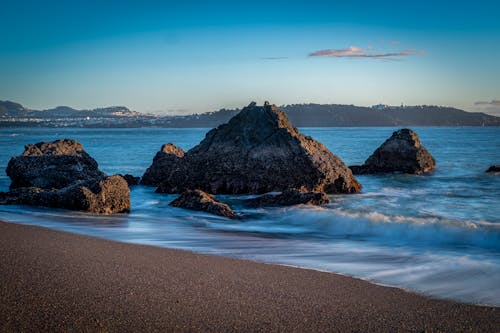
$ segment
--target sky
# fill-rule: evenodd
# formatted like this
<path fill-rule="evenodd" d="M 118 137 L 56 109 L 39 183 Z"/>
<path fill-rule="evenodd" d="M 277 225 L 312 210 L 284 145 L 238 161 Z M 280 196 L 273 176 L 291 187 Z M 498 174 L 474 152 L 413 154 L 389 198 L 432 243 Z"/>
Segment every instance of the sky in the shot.
<path fill-rule="evenodd" d="M 0 100 L 13 100 L 33 109 L 43 109 L 64 105 L 82 109 L 124 104 L 134 111 L 173 114 L 183 114 L 244 106 L 254 100 L 260 103 L 267 101 L 278 105 L 301 103 L 330 103 L 369 106 L 374 104 L 443 105 L 500 115 L 500 1 L 292 1 L 105 1 L 46 1 L 0 0 Z"/>

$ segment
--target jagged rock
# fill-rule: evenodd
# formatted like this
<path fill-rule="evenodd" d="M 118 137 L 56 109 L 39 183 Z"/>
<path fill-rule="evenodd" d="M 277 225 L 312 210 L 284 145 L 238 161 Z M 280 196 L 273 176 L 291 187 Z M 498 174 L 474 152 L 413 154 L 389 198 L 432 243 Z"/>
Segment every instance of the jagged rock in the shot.
<path fill-rule="evenodd" d="M 25 150 L 22 155 L 11 158 L 5 171 L 12 181 L 10 189 L 22 187 L 36 187 L 46 189 L 54 188 L 59 189 L 69 185 L 77 181 L 85 181 L 103 177 L 105 174 L 99 171 L 97 162 L 84 150 L 81 144 L 73 140 L 65 139 L 52 142 L 42 142 L 25 146 Z"/>
<path fill-rule="evenodd" d="M 174 172 L 178 161 L 184 156 L 185 152 L 180 148 L 171 143 L 167 143 L 161 147 L 160 151 L 154 157 L 152 165 L 146 170 L 141 180 L 141 184 L 146 185 L 153 185 L 158 186 L 162 182 L 168 179 L 170 175 Z"/>
<path fill-rule="evenodd" d="M 163 180 L 156 191 L 163 193 L 177 193 L 189 189 L 201 189 L 213 194 L 224 193 L 232 194 L 255 193 L 264 193 L 285 190 L 289 188 L 299 188 L 306 191 L 314 191 L 330 193 L 356 193 L 362 188 L 351 172 L 340 159 L 329 151 L 325 146 L 308 136 L 304 136 L 294 127 L 290 125 L 286 116 L 280 109 L 273 105 L 258 106 L 253 102 L 228 122 L 208 132 L 205 138 L 195 147 L 191 149 L 182 157 L 173 158 L 162 168 Z"/>
<path fill-rule="evenodd" d="M 138 185 L 141 178 L 139 177 L 134 176 L 130 174 L 124 174 L 126 175 L 118 174 L 123 178 L 124 178 L 129 186 L 133 186 Z"/>
<path fill-rule="evenodd" d="M 126 180 L 119 175 L 107 176 L 98 169 L 97 162 L 85 152 L 81 144 L 73 140 L 65 139 L 52 142 L 42 142 L 32 145 L 27 145 L 24 152 L 21 156 L 13 157 L 9 162 L 7 169 L 7 174 L 12 180 L 9 192 L 0 194 L 0 204 L 17 204 L 43 206 L 84 211 L 92 213 L 107 214 L 126 212 L 130 211 L 130 192 Z"/>
<path fill-rule="evenodd" d="M 171 206 L 183 208 L 198 211 L 204 211 L 209 213 L 226 217 L 233 219 L 239 219 L 239 216 L 235 213 L 232 210 L 227 204 L 222 203 L 218 201 L 211 195 L 200 190 L 190 190 L 183 192 L 180 196 L 170 203 Z"/>
<path fill-rule="evenodd" d="M 391 137 L 384 142 L 361 166 L 349 166 L 354 174 L 367 174 L 382 173 L 399 172 L 411 174 L 422 174 L 433 170 L 436 164 L 434 159 L 421 143 L 416 132 L 410 129 L 402 129 L 393 133 Z"/>
<path fill-rule="evenodd" d="M 99 214 L 105 214 L 124 213 L 130 211 L 130 193 L 127 182 L 120 175 L 115 175 L 99 179 L 76 183 L 61 189 L 44 189 L 33 187 L 16 188 L 8 192 L 0 193 L 0 204 L 12 204 L 42 206 L 82 211 Z"/>
<path fill-rule="evenodd" d="M 80 184 L 76 184 L 65 188 L 59 191 L 58 196 L 61 200 L 63 208 L 101 214 L 109 214 L 130 212 L 130 191 L 127 183 L 125 179 L 118 175 L 113 175 L 102 179 L 90 181 Z"/>
<path fill-rule="evenodd" d="M 489 167 L 486 171 L 486 172 L 491 173 L 500 173 L 500 165 L 493 165 Z"/>
<path fill-rule="evenodd" d="M 260 196 L 256 198 L 246 200 L 245 203 L 250 206 L 254 207 L 271 206 L 286 206 L 302 204 L 313 205 L 321 205 L 328 204 L 330 201 L 326 193 L 322 192 L 303 192 L 299 190 L 295 189 L 284 190 L 281 194 L 274 195 L 272 194 L 267 194 Z"/>

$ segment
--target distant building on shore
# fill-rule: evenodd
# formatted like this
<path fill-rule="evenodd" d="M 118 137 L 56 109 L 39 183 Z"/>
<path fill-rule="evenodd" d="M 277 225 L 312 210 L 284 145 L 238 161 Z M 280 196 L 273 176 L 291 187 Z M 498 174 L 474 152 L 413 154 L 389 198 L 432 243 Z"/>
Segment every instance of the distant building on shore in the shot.
<path fill-rule="evenodd" d="M 402 103 L 401 102 L 401 106 L 392 106 L 385 104 L 380 104 L 372 105 L 371 108 L 377 110 L 395 109 L 403 108 L 407 107 Z"/>
<path fill-rule="evenodd" d="M 383 104 L 375 104 L 377 105 L 372 105 L 371 108 L 374 109 L 379 110 L 383 110 L 389 108 L 389 105 Z"/>

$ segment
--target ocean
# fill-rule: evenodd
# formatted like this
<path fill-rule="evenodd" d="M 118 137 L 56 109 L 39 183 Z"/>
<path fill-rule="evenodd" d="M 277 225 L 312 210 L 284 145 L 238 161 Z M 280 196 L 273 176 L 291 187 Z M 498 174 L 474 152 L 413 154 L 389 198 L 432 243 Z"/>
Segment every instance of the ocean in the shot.
<path fill-rule="evenodd" d="M 364 188 L 360 194 L 330 196 L 331 204 L 322 207 L 248 208 L 241 206 L 241 199 L 253 196 L 220 196 L 221 200 L 229 203 L 244 219 L 237 221 L 168 206 L 176 195 L 156 194 L 152 187 L 138 186 L 131 188 L 132 213 L 109 216 L 96 216 L 78 212 L 26 206 L 0 206 L 0 219 L 126 242 L 151 245 L 328 271 L 354 276 L 381 284 L 395 286 L 434 297 L 474 303 L 500 306 L 500 176 L 484 173 L 491 164 L 500 164 L 500 127 L 413 127 L 438 163 L 436 171 L 427 175 L 362 175 L 357 177 Z M 6 191 L 11 181 L 4 172 L 10 157 L 21 154 L 26 144 L 65 138 L 75 139 L 83 144 L 86 151 L 98 161 L 101 170 L 108 174 L 127 173 L 140 176 L 151 163 L 153 157 L 164 143 L 171 142 L 186 150 L 197 144 L 209 129 L 173 129 L 151 128 L 125 129 L 59 129 L 24 128 L 20 129 L 1 129 L 0 134 L 0 191 Z M 396 128 L 371 128 L 301 128 L 302 133 L 310 135 L 324 144 L 348 165 L 361 164 Z"/>

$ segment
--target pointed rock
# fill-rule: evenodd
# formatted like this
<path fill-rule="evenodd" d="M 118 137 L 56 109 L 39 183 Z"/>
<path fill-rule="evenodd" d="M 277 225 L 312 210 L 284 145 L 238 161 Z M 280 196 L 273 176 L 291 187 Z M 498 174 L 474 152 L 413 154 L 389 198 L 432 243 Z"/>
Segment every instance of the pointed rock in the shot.
<path fill-rule="evenodd" d="M 152 165 L 146 170 L 141 180 L 141 185 L 151 185 L 158 186 L 162 182 L 168 179 L 170 175 L 174 172 L 179 160 L 183 158 L 185 151 L 171 143 L 167 143 L 161 147 L 160 151 L 154 157 Z"/>
<path fill-rule="evenodd" d="M 402 129 L 393 133 L 391 137 L 384 142 L 361 166 L 349 166 L 354 174 L 365 174 L 384 173 L 399 172 L 411 174 L 422 174 L 432 171 L 436 165 L 435 160 L 432 156 L 421 143 L 416 132 L 410 129 Z"/>
<path fill-rule="evenodd" d="M 183 157 L 176 160 L 163 169 L 165 176 L 156 192 L 175 193 L 188 189 L 201 189 L 210 193 L 230 193 L 234 194 L 253 193 L 262 193 L 285 190 L 289 188 L 300 188 L 306 191 L 314 191 L 330 193 L 354 193 L 359 191 L 361 187 L 351 172 L 339 158 L 333 154 L 323 145 L 309 136 L 304 136 L 294 127 L 290 125 L 285 113 L 274 105 L 258 106 L 253 102 L 232 118 L 229 122 L 209 131 L 204 139 L 198 145 L 187 152 Z"/>

